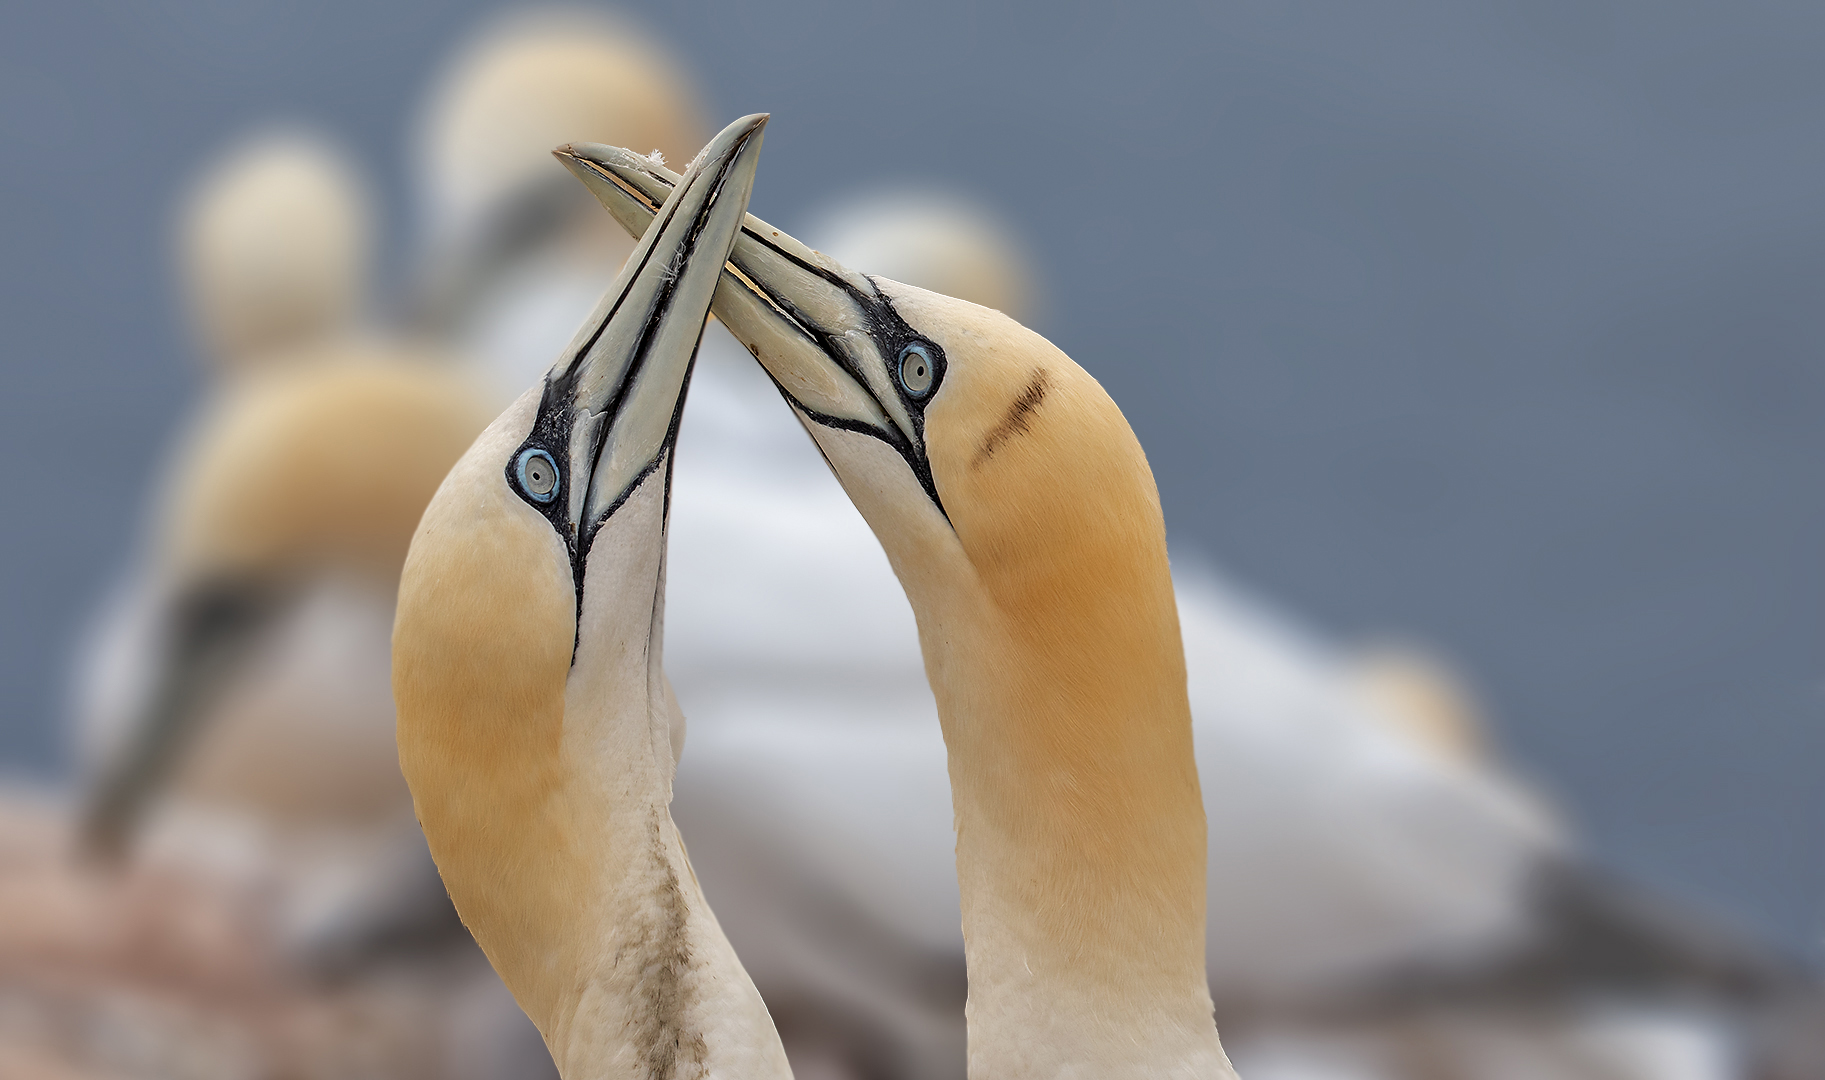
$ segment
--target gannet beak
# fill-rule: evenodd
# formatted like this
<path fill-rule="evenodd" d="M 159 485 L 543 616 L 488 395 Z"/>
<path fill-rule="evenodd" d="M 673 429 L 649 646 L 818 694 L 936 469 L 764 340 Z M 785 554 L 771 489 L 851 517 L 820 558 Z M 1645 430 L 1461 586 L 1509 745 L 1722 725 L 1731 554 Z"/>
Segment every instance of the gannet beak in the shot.
<path fill-rule="evenodd" d="M 807 422 L 870 434 L 890 444 L 903 456 L 935 503 L 937 495 L 925 454 L 921 402 L 937 389 L 931 382 L 913 390 L 895 377 L 906 348 L 916 347 L 938 355 L 928 372 L 942 372 L 941 350 L 906 325 L 872 279 L 808 248 L 784 232 L 748 214 L 731 252 L 714 295 L 713 311 L 730 332 L 752 352 Z M 643 232 L 680 181 L 678 175 L 640 154 L 600 144 L 571 144 L 558 151 L 559 158 L 583 181 L 623 227 L 636 236 Z"/>
<path fill-rule="evenodd" d="M 744 216 L 754 178 L 767 115 L 755 114 L 734 122 L 716 136 L 655 211 L 619 277 L 546 377 L 539 424 L 567 415 L 569 430 L 565 480 L 552 494 L 547 515 L 568 534 L 579 571 L 597 529 L 646 475 L 658 466 L 674 442 L 689 376 L 723 261 Z M 536 428 L 528 444 L 541 440 Z"/>

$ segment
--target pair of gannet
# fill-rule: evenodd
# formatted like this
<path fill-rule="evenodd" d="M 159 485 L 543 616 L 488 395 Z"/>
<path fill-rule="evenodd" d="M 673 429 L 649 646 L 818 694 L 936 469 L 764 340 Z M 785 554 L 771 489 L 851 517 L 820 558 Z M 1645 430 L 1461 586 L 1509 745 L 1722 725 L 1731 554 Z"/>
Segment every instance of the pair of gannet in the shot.
<path fill-rule="evenodd" d="M 706 332 L 683 429 L 670 530 L 667 667 L 694 726 L 673 806 L 711 900 L 797 1053 L 834 1052 L 873 1075 L 954 1076 L 962 1064 L 961 956 L 945 758 L 909 612 L 885 558 L 766 383 L 719 325 Z M 1185 632 L 1197 745 L 1211 818 L 1210 973 L 1221 1000 L 1236 1008 L 1282 1007 L 1425 965 L 1474 964 L 1554 931 L 1553 883 L 1572 848 L 1562 829 L 1532 795 L 1474 749 L 1474 732 L 1434 678 L 1403 656 L 1355 664 L 1218 580 L 1181 573 L 1177 601 Z M 469 305 L 451 331 L 513 380 L 552 353 L 551 334 L 578 317 L 611 270 L 587 217 L 549 211 L 564 194 L 520 165 L 469 213 L 437 215 L 445 235 L 496 236 L 496 241 L 445 245 L 460 255 L 441 280 L 467 282 Z M 422 179 L 433 194 L 500 159 L 532 160 L 491 117 L 514 113 L 535 121 L 543 102 L 562 102 L 579 131 L 617 115 L 601 90 L 615 81 L 616 48 L 575 49 L 528 23 L 474 53 L 462 71 L 517 70 L 532 90 L 497 78 L 489 94 L 467 91 L 466 159 L 446 155 Z M 1023 290 L 1003 288 L 1008 259 L 963 235 L 951 207 L 916 206 L 910 215 L 880 198 L 837 215 L 821 232 L 845 261 L 1011 310 Z M 563 63 L 530 61 L 543 47 Z M 536 122 L 555 140 L 562 122 Z"/>
<path fill-rule="evenodd" d="M 455 468 L 426 512 L 406 564 L 394 641 L 401 760 L 434 855 L 463 917 L 545 1037 L 565 1075 L 784 1075 L 786 1064 L 766 1011 L 708 910 L 667 810 L 682 721 L 662 668 L 666 510 L 677 416 L 712 295 L 719 319 L 761 359 L 879 537 L 912 602 L 950 753 L 970 983 L 972 1075 L 1234 1076 L 1217 1038 L 1203 967 L 1204 828 L 1162 521 L 1151 475 L 1125 420 L 1093 380 L 1055 348 L 997 312 L 852 273 L 744 213 L 765 117 L 748 117 L 714 139 L 666 199 L 620 278 L 549 374 L 495 422 Z M 566 163 L 596 184 L 637 183 L 612 153 L 571 150 Z"/>

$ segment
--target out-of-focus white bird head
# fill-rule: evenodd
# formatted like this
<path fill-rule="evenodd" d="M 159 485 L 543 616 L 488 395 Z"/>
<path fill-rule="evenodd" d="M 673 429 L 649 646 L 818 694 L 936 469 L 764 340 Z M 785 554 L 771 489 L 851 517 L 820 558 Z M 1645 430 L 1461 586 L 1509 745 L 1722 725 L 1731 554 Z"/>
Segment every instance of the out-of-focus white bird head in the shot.
<path fill-rule="evenodd" d="M 504 248 L 575 236 L 578 220 L 591 227 L 599 223 L 574 212 L 588 203 L 550 159 L 551 147 L 581 138 L 659 150 L 681 165 L 697 152 L 707 134 L 685 71 L 655 39 L 618 16 L 580 8 L 522 11 L 487 24 L 447 65 L 424 104 L 411 157 L 418 189 L 426 201 L 424 227 L 439 250 L 459 249 L 474 257 L 502 257 L 506 251 L 477 255 L 476 248 Z M 584 230 L 598 241 L 608 230 L 589 228 Z M 632 246 L 618 237 L 616 247 Z"/>
<path fill-rule="evenodd" d="M 1415 644 L 1390 641 L 1374 643 L 1358 651 L 1351 659 L 1348 671 L 1355 686 L 1375 706 L 1374 715 L 1393 727 L 1396 732 L 1430 752 L 1473 766 L 1493 766 L 1497 755 L 1491 744 L 1490 726 L 1472 690 L 1447 661 Z"/>
<path fill-rule="evenodd" d="M 1031 322 L 1036 293 L 1030 261 L 1010 229 L 985 207 L 959 195 L 935 190 L 897 189 L 861 194 L 824 209 L 800 232 L 808 245 L 849 266 L 866 267 L 869 273 L 1001 311 L 1017 321 Z"/>
<path fill-rule="evenodd" d="M 260 133 L 234 146 L 205 171 L 188 198 L 180 219 L 180 260 L 192 321 L 213 363 L 221 370 L 244 370 L 351 327 L 369 287 L 373 217 L 368 190 L 351 161 L 325 139 L 303 132 L 275 130 Z"/>

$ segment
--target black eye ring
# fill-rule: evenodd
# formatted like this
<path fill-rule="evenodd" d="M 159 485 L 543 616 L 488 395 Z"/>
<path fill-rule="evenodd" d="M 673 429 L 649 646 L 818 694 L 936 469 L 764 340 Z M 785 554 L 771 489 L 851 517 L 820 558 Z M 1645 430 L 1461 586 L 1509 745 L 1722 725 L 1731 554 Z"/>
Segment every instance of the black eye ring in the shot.
<path fill-rule="evenodd" d="M 528 497 L 540 503 L 548 503 L 556 497 L 560 476 L 556 462 L 548 452 L 537 448 L 527 448 L 518 457 L 515 468 L 515 474 L 520 488 Z"/>
<path fill-rule="evenodd" d="M 898 356 L 898 376 L 903 389 L 916 398 L 924 397 L 931 390 L 935 377 L 935 366 L 929 349 L 919 342 L 905 345 Z"/>

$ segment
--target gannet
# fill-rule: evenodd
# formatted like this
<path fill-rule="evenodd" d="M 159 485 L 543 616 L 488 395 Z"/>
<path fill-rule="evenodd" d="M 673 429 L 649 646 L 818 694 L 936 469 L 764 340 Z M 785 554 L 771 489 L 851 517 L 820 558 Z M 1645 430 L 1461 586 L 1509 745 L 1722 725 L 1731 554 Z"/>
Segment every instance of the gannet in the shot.
<path fill-rule="evenodd" d="M 622 19 L 597 10 L 560 8 L 517 12 L 488 21 L 445 64 L 420 107 L 409 160 L 422 237 L 416 314 L 423 328 L 460 350 L 505 406 L 542 373 L 614 277 L 633 244 L 549 157 L 551 148 L 568 140 L 589 139 L 653 150 L 682 164 L 698 151 L 707 135 L 686 69 L 655 39 Z"/>
<path fill-rule="evenodd" d="M 240 374 L 323 355 L 322 342 L 349 334 L 368 286 L 370 207 L 355 167 L 328 140 L 302 131 L 269 129 L 239 139 L 201 172 L 179 207 L 175 262 L 193 335 L 214 381 L 223 386 Z M 76 648 L 70 675 L 71 714 L 76 756 L 86 772 L 115 751 L 147 690 L 160 614 L 155 570 L 141 556 L 110 588 Z"/>
<path fill-rule="evenodd" d="M 314 362 L 336 355 L 353 338 L 364 298 L 370 290 L 371 207 L 355 166 L 325 138 L 297 130 L 269 128 L 240 139 L 202 172 L 180 207 L 175 261 L 192 332 L 217 390 L 241 376 L 275 366 Z M 111 588 L 77 648 L 71 673 L 70 696 L 76 754 L 86 771 L 113 752 L 146 692 L 159 617 L 156 572 L 141 556 Z"/>
<path fill-rule="evenodd" d="M 266 578 L 288 580 L 267 641 L 225 685 L 239 683 L 214 705 L 217 715 L 243 715 L 194 748 L 176 780 L 178 795 L 280 823 L 343 824 L 400 811 L 405 798 L 390 748 L 391 711 L 385 671 L 393 582 L 332 533 L 387 535 L 400 558 L 416 515 L 337 489 L 360 465 L 338 457 L 331 440 L 349 423 L 369 425 L 362 439 L 383 439 L 397 409 L 400 439 L 426 436 L 407 461 L 433 460 L 430 476 L 396 475 L 394 482 L 428 500 L 439 458 L 446 467 L 486 418 L 439 361 L 425 348 L 363 332 L 357 321 L 369 287 L 371 215 L 353 167 L 320 138 L 282 131 L 252 136 L 207 172 L 187 201 L 178 251 L 196 335 L 218 378 L 165 475 L 144 550 L 106 609 L 75 668 L 79 756 L 92 780 L 111 768 L 137 774 L 131 747 L 169 749 L 144 727 L 171 679 L 188 679 L 172 663 L 205 663 L 171 635 L 213 589 L 225 619 L 256 592 L 277 591 Z M 255 543 L 255 533 L 272 534 L 263 566 L 226 565 L 232 545 Z M 128 798 L 102 833 L 131 824 Z M 291 514 L 313 498 L 320 518 Z M 291 578 L 312 575 L 319 586 L 292 588 Z M 226 620 L 213 631 L 227 641 L 234 631 Z M 294 506 L 278 496 L 289 489 L 300 495 Z M 273 536 L 290 530 L 287 552 Z"/>
<path fill-rule="evenodd" d="M 1049 343 L 996 311 L 852 273 L 756 220 L 749 221 L 716 296 L 717 316 L 764 364 L 874 531 L 910 600 L 949 752 L 969 986 L 971 1076 L 1234 1077 L 1217 1035 L 1204 969 L 1205 829 L 1161 512 L 1150 469 L 1124 418 L 1092 378 Z M 570 150 L 572 167 L 612 185 L 620 178 Z"/>
<path fill-rule="evenodd" d="M 416 824 L 394 747 L 389 642 L 399 566 L 417 518 L 441 477 L 496 410 L 442 349 L 366 326 L 371 215 L 353 167 L 321 139 L 282 132 L 252 137 L 209 171 L 185 204 L 178 256 L 199 347 L 213 376 L 156 488 L 137 554 L 75 659 L 73 710 L 91 843 L 122 847 L 137 834 L 133 867 L 202 876 L 219 888 L 257 901 L 287 975 L 383 982 L 414 1004 L 421 1030 L 455 1064 L 445 1075 L 485 1080 L 550 1071 L 542 1043 L 456 921 Z"/>
<path fill-rule="evenodd" d="M 786 1059 L 766 1009 L 705 903 L 667 808 L 683 722 L 662 670 L 666 510 L 677 421 L 713 291 L 745 211 L 766 117 L 756 114 L 728 126 L 698 156 L 593 314 L 552 368 L 484 432 L 441 485 L 413 539 L 401 583 L 393 653 L 400 759 L 434 857 L 463 920 L 542 1033 L 563 1076 L 789 1076 Z"/>
<path fill-rule="evenodd" d="M 202 174 L 187 198 L 179 218 L 179 267 L 191 323 L 204 353 L 219 375 L 287 360 L 303 347 L 352 330 L 371 291 L 373 216 L 370 194 L 354 163 L 326 138 L 302 130 L 268 129 L 242 139 Z"/>
<path fill-rule="evenodd" d="M 964 1060 L 964 979 L 948 783 L 936 710 L 923 670 L 911 611 L 880 547 L 758 365 L 719 323 L 707 329 L 680 434 L 668 540 L 667 672 L 692 723 L 692 752 L 682 763 L 672 806 L 710 900 L 773 1013 L 795 1070 L 896 1080 L 961 1076 Z M 984 211 L 954 195 L 882 193 L 819 215 L 826 241 L 862 248 L 900 280 L 1022 313 L 1018 250 Z"/>
<path fill-rule="evenodd" d="M 1722 935 L 1659 921 L 1654 908 L 1567 869 L 1568 842 L 1549 814 L 1523 790 L 1465 755 L 1445 753 L 1372 714 L 1375 702 L 1343 665 L 1220 584 L 1192 579 L 1179 585 L 1186 654 L 1210 662 L 1190 676 L 1206 802 L 1213 822 L 1210 869 L 1212 986 L 1255 991 L 1248 1005 L 1341 997 L 1376 984 L 1378 975 L 1411 976 L 1433 965 L 1458 975 L 1486 964 L 1538 994 L 1557 984 L 1580 993 L 1677 993 L 1697 987 L 1750 992 L 1775 982 L 1766 955 Z M 882 356 L 880 322 L 856 316 L 837 294 L 866 310 L 871 289 L 889 306 L 950 316 L 948 305 L 888 280 L 852 274 L 750 216 L 713 310 L 761 360 L 878 536 L 884 532 L 867 500 L 882 498 L 881 466 L 858 473 L 835 447 L 865 445 L 831 427 L 856 428 L 856 379 L 871 378 L 870 396 L 882 410 L 881 374 L 867 358 L 871 331 Z M 782 791 L 795 777 L 770 786 L 749 780 L 801 822 L 817 821 L 860 869 L 829 876 L 878 912 L 905 911 L 886 895 L 914 883 L 895 872 L 902 849 L 919 858 L 930 844 L 870 852 L 863 839 L 904 806 L 924 800 L 890 784 L 879 798 L 868 797 L 880 776 L 906 777 L 907 769 L 868 772 L 846 784 L 857 806 Z M 569 162 L 629 230 L 641 227 L 670 181 L 663 166 L 610 147 L 575 147 Z M 828 735 L 824 732 L 768 756 L 766 736 L 746 740 L 747 768 L 717 773 L 716 780 L 759 775 Z M 943 495 L 933 476 L 918 476 L 918 457 L 898 451 L 929 497 Z M 923 613 L 920 633 L 935 690 L 939 680 Z M 885 444 L 894 439 L 877 414 L 864 420 Z M 838 752 L 820 759 L 827 765 L 858 763 Z M 1699 1030 L 1697 1044 L 1715 1047 L 1716 1032 Z M 917 611 L 915 587 L 895 564 Z M 832 405 L 833 382 L 849 394 Z M 871 872 L 883 881 L 858 885 Z"/>
<path fill-rule="evenodd" d="M 160 508 L 149 572 L 159 601 L 152 676 L 129 725 L 96 768 L 87 827 L 90 840 L 107 849 L 123 845 L 158 789 L 169 786 L 175 798 L 248 820 L 268 840 L 287 833 L 368 832 L 408 818 L 408 797 L 394 762 L 386 647 L 399 568 L 418 516 L 443 475 L 485 423 L 484 405 L 466 379 L 443 362 L 343 355 L 246 377 L 216 396 L 189 434 Z"/>

